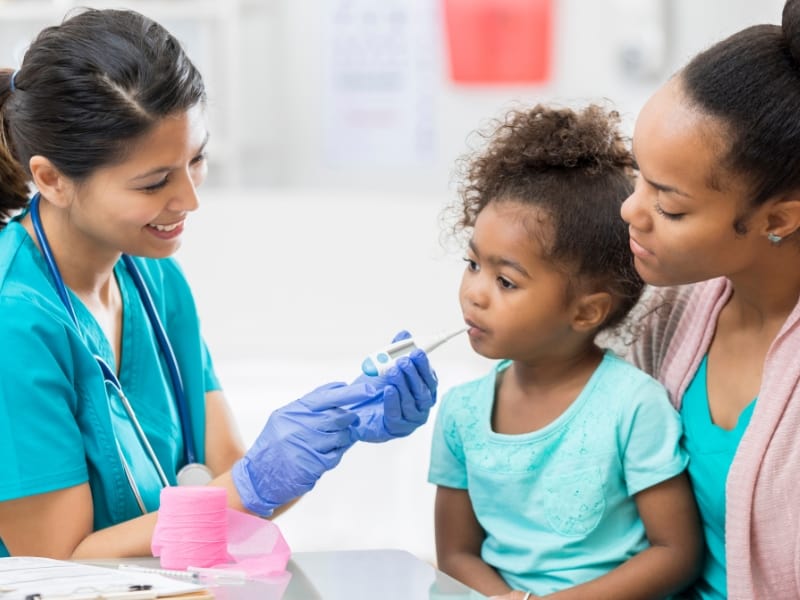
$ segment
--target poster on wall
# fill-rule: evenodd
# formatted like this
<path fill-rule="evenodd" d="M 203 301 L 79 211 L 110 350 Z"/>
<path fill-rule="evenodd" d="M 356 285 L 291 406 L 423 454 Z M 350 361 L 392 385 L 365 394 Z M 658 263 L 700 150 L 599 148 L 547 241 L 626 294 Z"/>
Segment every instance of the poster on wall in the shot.
<path fill-rule="evenodd" d="M 405 167 L 425 164 L 434 157 L 434 129 L 435 87 L 438 71 L 435 37 L 438 33 L 436 3 L 429 0 L 330 0 L 324 3 L 323 42 L 323 114 L 325 162 L 330 166 L 360 166 Z"/>

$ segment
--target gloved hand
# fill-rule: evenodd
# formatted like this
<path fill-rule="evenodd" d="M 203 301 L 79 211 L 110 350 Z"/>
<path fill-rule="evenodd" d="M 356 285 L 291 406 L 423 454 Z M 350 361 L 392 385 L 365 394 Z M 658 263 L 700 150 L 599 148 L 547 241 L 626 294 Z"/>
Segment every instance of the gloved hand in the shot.
<path fill-rule="evenodd" d="M 343 405 L 372 401 L 383 392 L 364 384 L 336 382 L 320 387 L 305 396 L 274 411 L 256 441 L 243 458 L 236 462 L 232 470 L 233 481 L 246 508 L 262 516 L 269 516 L 275 508 L 311 490 L 322 475 L 339 463 L 344 453 L 357 439 L 354 429 L 360 419 L 356 414 L 342 409 Z"/>
<path fill-rule="evenodd" d="M 354 383 L 372 386 L 377 392 L 373 397 L 358 404 L 346 406 L 348 410 L 355 412 L 359 418 L 359 422 L 354 428 L 358 440 L 369 442 L 382 442 L 408 435 L 427 421 L 430 411 L 436 400 L 438 380 L 428 361 L 426 354 L 421 350 L 417 349 L 407 356 L 399 359 L 384 375 L 376 376 L 361 375 Z M 402 331 L 395 336 L 392 343 L 411 336 L 408 332 Z"/>

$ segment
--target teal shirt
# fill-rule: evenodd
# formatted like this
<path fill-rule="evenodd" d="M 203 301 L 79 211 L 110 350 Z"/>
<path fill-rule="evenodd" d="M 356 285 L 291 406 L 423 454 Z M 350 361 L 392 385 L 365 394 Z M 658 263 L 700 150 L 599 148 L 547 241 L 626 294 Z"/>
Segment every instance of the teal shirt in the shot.
<path fill-rule="evenodd" d="M 43 257 L 21 224 L 14 220 L 0 232 L 0 338 L 4 352 L 0 367 L 0 501 L 59 490 L 88 482 L 92 491 L 95 530 L 141 515 L 121 465 L 116 442 L 125 454 L 148 510 L 158 509 L 161 483 L 122 406 L 110 385 L 106 385 L 93 354 L 103 357 L 112 368 L 115 363 L 110 344 L 92 315 L 75 294 L 70 294 L 80 326 L 76 328 L 58 296 Z M 117 371 L 122 387 L 170 482 L 175 483 L 177 471 L 183 466 L 184 445 L 171 380 L 163 357 L 133 282 L 120 260 L 115 269 L 123 304 L 121 364 Z M 192 294 L 177 264 L 171 259 L 135 259 L 174 349 L 186 392 L 198 461 L 204 461 L 205 419 L 205 392 L 220 388 L 207 349 L 203 342 Z M 0 539 L 0 556 L 8 554 Z"/>
<path fill-rule="evenodd" d="M 751 402 L 742 412 L 735 427 L 730 431 L 713 424 L 710 412 L 707 391 L 707 357 L 704 357 L 698 370 L 684 394 L 680 412 L 684 425 L 683 446 L 691 458 L 688 468 L 688 472 L 698 504 L 706 542 L 706 550 L 702 575 L 693 590 L 693 597 L 705 600 L 724 600 L 727 596 L 725 542 L 725 524 L 726 482 L 729 469 L 740 441 L 749 423 L 755 403 Z"/>
<path fill-rule="evenodd" d="M 600 577 L 647 547 L 648 542 L 633 496 L 684 471 L 687 461 L 680 448 L 681 423 L 662 386 L 650 376 L 608 352 L 578 397 L 562 415 L 542 429 L 519 435 L 498 434 L 491 429 L 497 374 L 511 364 L 503 361 L 487 377 L 454 388 L 445 395 L 438 409 L 431 454 L 429 481 L 439 486 L 467 490 L 476 517 L 486 534 L 480 555 L 513 587 L 542 596 Z"/>

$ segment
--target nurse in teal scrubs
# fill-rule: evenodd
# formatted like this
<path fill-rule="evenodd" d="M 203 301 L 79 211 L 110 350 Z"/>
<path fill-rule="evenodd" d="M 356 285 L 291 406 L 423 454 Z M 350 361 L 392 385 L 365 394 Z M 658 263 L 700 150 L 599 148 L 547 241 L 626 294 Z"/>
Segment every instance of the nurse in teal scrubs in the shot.
<path fill-rule="evenodd" d="M 230 506 L 265 516 L 275 514 L 313 487 L 322 474 L 337 465 L 343 453 L 358 440 L 379 442 L 407 435 L 425 421 L 436 396 L 436 380 L 422 351 L 403 359 L 384 376 L 323 386 L 271 414 L 253 447 L 245 450 L 239 439 L 201 332 L 191 289 L 172 256 L 179 247 L 188 216 L 199 206 L 196 190 L 206 176 L 205 148 L 209 137 L 204 116 L 205 94 L 202 78 L 173 36 L 153 21 L 131 11 L 87 10 L 43 31 L 30 46 L 19 70 L 0 70 L 0 336 L 4 353 L 0 365 L 0 555 L 40 555 L 67 558 L 148 555 L 162 487 L 179 483 L 179 473 L 190 461 L 209 471 L 208 484 L 227 487 Z M 34 203 L 28 198 L 31 183 L 39 193 Z M 158 328 L 163 329 L 169 345 L 158 342 Z M 138 275 L 144 283 L 143 291 L 134 282 Z"/>

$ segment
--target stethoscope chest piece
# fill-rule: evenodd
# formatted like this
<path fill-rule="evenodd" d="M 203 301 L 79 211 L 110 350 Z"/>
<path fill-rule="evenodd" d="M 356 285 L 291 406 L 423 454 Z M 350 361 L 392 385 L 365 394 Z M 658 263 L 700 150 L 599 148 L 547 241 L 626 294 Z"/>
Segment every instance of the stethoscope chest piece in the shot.
<path fill-rule="evenodd" d="M 177 476 L 177 482 L 179 486 L 203 486 L 209 484 L 213 478 L 210 470 L 204 465 L 196 462 L 187 464 L 178 471 Z"/>

